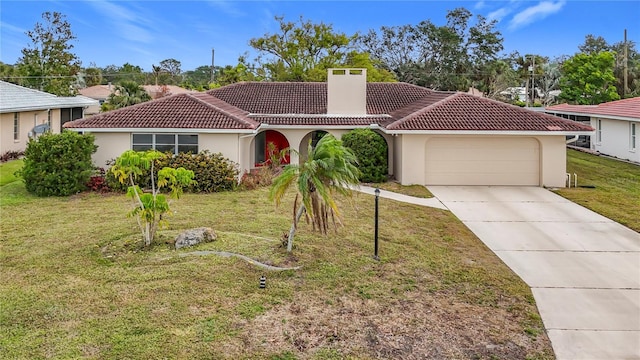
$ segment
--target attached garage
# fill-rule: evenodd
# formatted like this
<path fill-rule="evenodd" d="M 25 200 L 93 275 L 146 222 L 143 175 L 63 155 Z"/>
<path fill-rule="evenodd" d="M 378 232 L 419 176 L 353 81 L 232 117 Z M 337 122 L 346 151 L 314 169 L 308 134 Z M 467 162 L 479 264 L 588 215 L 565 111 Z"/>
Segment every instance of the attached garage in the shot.
<path fill-rule="evenodd" d="M 428 140 L 425 146 L 425 181 L 427 185 L 507 185 L 540 186 L 540 145 L 537 139 L 530 137 L 495 137 L 435 137 Z"/>

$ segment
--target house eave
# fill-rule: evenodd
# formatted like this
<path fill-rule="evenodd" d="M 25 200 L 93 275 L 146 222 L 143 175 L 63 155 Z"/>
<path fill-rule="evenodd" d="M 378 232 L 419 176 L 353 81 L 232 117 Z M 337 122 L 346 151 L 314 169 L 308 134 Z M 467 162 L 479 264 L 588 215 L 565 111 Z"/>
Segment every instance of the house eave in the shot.
<path fill-rule="evenodd" d="M 253 129 L 209 129 L 187 128 L 66 128 L 66 129 L 78 132 L 101 133 L 186 133 L 209 133 L 232 134 L 253 134 L 257 131 Z"/>
<path fill-rule="evenodd" d="M 341 130 L 349 130 L 359 128 L 370 128 L 370 125 L 273 125 L 266 123 L 262 123 L 258 128 L 258 130 L 274 129 L 293 130 L 316 130 L 320 129 Z"/>
<path fill-rule="evenodd" d="M 391 135 L 487 135 L 494 136 L 498 135 L 507 136 L 559 136 L 589 135 L 593 136 L 596 131 L 501 131 L 489 130 L 485 131 L 479 130 L 392 130 L 380 129 L 384 132 Z"/>

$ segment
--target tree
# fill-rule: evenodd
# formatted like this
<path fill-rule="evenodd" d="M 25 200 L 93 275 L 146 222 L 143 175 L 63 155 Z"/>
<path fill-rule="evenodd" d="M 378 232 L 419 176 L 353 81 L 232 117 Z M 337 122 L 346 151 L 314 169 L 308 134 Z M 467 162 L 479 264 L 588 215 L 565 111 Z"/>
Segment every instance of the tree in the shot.
<path fill-rule="evenodd" d="M 95 63 L 91 63 L 90 67 L 83 69 L 83 76 L 87 87 L 93 86 L 101 84 L 103 79 L 102 74 L 102 69 L 98 67 Z"/>
<path fill-rule="evenodd" d="M 165 221 L 162 216 L 170 212 L 169 201 L 165 195 L 160 193 L 161 189 L 166 187 L 170 189 L 169 199 L 178 199 L 183 192 L 183 188 L 193 183 L 194 172 L 181 167 L 177 168 L 165 167 L 158 172 L 156 183 L 154 169 L 154 161 L 164 155 L 154 150 L 139 152 L 128 150 L 120 156 L 110 170 L 122 184 L 129 184 L 127 194 L 134 202 L 133 210 L 128 215 L 135 216 L 143 236 L 145 246 L 149 246 L 153 240 L 158 227 Z M 151 175 L 151 192 L 144 192 L 136 183 L 137 176 L 141 175 L 145 170 L 149 170 Z"/>
<path fill-rule="evenodd" d="M 542 102 L 543 106 L 550 106 L 556 101 L 556 97 L 550 94 L 552 91 L 560 89 L 560 81 L 561 73 L 560 69 L 561 65 L 559 61 L 554 61 L 546 63 L 545 62 L 542 66 L 543 75 L 539 83 L 539 87 L 541 91 L 542 98 Z"/>
<path fill-rule="evenodd" d="M 170 85 L 179 84 L 181 81 L 181 62 L 177 60 L 173 59 L 165 59 L 159 63 L 160 70 L 159 74 L 162 79 L 161 84 L 166 84 Z"/>
<path fill-rule="evenodd" d="M 242 56 L 238 60 L 238 64 L 235 66 L 228 65 L 216 72 L 216 78 L 213 87 L 222 86 L 243 81 L 259 81 L 265 79 L 256 74 L 256 69 L 246 62 L 246 57 Z"/>
<path fill-rule="evenodd" d="M 616 91 L 615 83 L 616 81 L 613 71 L 615 62 L 614 54 L 610 52 L 602 52 L 592 55 L 582 54 L 578 54 L 570 58 L 563 63 L 561 67 L 561 71 L 560 86 L 561 90 L 560 99 L 574 104 L 585 105 L 593 105 L 619 99 L 620 97 Z"/>
<path fill-rule="evenodd" d="M 57 12 L 45 12 L 41 15 L 45 23 L 36 23 L 34 29 L 26 32 L 32 43 L 29 47 L 22 49 L 22 55 L 17 64 L 19 70 L 24 77 L 21 85 L 23 85 L 61 96 L 70 96 L 75 94 L 76 90 L 73 86 L 76 74 L 80 71 L 80 62 L 76 55 L 71 52 L 73 48 L 72 40 L 76 39 L 69 24 L 65 19 L 65 15 Z"/>
<path fill-rule="evenodd" d="M 160 66 L 152 65 L 152 77 L 153 75 L 155 85 L 158 86 L 159 84 L 159 77 L 163 70 Z"/>
<path fill-rule="evenodd" d="M 384 68 L 379 61 L 375 61 L 371 59 L 369 54 L 360 52 L 353 51 L 348 54 L 344 65 L 350 68 L 363 68 L 367 69 L 367 81 L 372 82 L 393 82 L 397 81 L 394 73 Z M 324 76 L 326 77 L 326 72 L 324 72 Z"/>
<path fill-rule="evenodd" d="M 499 59 L 486 64 L 480 70 L 484 75 L 481 80 L 475 81 L 472 85 L 482 92 L 487 97 L 495 99 L 500 99 L 504 96 L 500 93 L 511 87 L 516 87 L 521 85 L 521 82 L 509 59 Z"/>
<path fill-rule="evenodd" d="M 595 36 L 591 34 L 585 35 L 585 42 L 578 47 L 580 52 L 588 55 L 592 55 L 597 54 L 604 51 L 611 51 L 612 49 L 605 39 L 601 36 Z"/>
<path fill-rule="evenodd" d="M 602 36 L 586 35 L 584 44 L 579 46 L 580 52 L 589 55 L 595 55 L 606 50 L 615 54 L 615 61 L 614 74 L 616 78 L 616 85 L 617 93 L 621 96 L 632 97 L 640 95 L 640 53 L 637 51 L 635 42 L 629 41 L 625 42 L 621 41 L 610 45 Z M 627 83 L 625 90 L 624 78 L 625 46 L 627 54 Z"/>
<path fill-rule="evenodd" d="M 183 81 L 180 85 L 185 88 L 202 90 L 207 89 L 211 82 L 211 66 L 205 65 L 197 67 L 193 70 L 183 72 Z M 215 71 L 218 75 L 221 69 L 222 68 L 216 66 Z"/>
<path fill-rule="evenodd" d="M 472 13 L 463 7 L 448 11 L 446 26 L 437 26 L 427 19 L 416 25 L 406 25 L 394 27 L 382 27 L 379 34 L 372 30 L 357 39 L 360 49 L 370 54 L 373 61 L 379 61 L 385 68 L 394 72 L 398 80 L 440 90 L 466 90 L 471 86 L 490 82 L 486 77 L 486 67 L 497 59 L 497 55 L 503 49 L 501 33 L 495 29 L 497 22 L 494 20 L 490 21 L 479 15 L 475 17 L 475 24 L 471 25 Z"/>
<path fill-rule="evenodd" d="M 147 93 L 143 87 L 132 81 L 123 81 L 118 85 L 116 85 L 114 91 L 109 96 L 107 101 L 102 106 L 102 111 L 107 111 L 133 105 L 151 100 L 151 96 Z"/>
<path fill-rule="evenodd" d="M 306 212 L 311 219 L 314 229 L 326 235 L 330 216 L 335 227 L 336 216 L 339 222 L 339 210 L 333 197 L 336 193 L 346 195 L 352 194 L 349 186 L 358 184 L 359 171 L 356 166 L 357 162 L 356 158 L 352 151 L 331 135 L 327 134 L 320 139 L 314 148 L 310 142 L 308 148 L 308 157 L 300 164 L 289 164 L 285 166 L 281 174 L 274 179 L 270 192 L 270 198 L 279 205 L 283 197 L 293 184 L 296 188 L 297 192 L 294 202 L 293 213 L 294 215 L 288 238 L 287 251 L 291 253 L 295 231 L 300 218 Z"/>
<path fill-rule="evenodd" d="M 146 76 L 141 67 L 136 65 L 133 65 L 129 63 L 126 63 L 121 66 L 117 66 L 112 64 L 105 67 L 102 72 L 105 83 L 111 83 L 115 84 L 124 81 L 131 81 L 135 82 L 140 85 L 145 84 L 146 80 Z"/>
<path fill-rule="evenodd" d="M 93 170 L 91 155 L 96 152 L 97 147 L 94 143 L 94 135 L 84 135 L 71 131 L 64 131 L 59 134 L 46 133 L 35 139 L 30 140 L 25 151 L 23 168 L 19 171 L 19 175 L 23 178 L 27 191 L 38 196 L 67 196 L 86 190 L 86 185 Z"/>
<path fill-rule="evenodd" d="M 297 23 L 285 21 L 283 17 L 274 17 L 279 24 L 280 32 L 275 34 L 266 34 L 262 37 L 250 39 L 249 45 L 260 53 L 259 63 L 265 55 L 272 56 L 264 60 L 262 64 L 268 79 L 275 81 L 322 81 L 321 74 L 326 78 L 326 69 L 333 67 L 344 62 L 349 51 L 349 45 L 356 37 L 333 31 L 333 26 L 322 23 L 315 24 L 300 17 Z"/>
<path fill-rule="evenodd" d="M 8 64 L 6 64 L 0 61 L 0 80 L 18 84 L 19 82 L 19 76 L 20 78 L 18 71 L 15 66 Z"/>

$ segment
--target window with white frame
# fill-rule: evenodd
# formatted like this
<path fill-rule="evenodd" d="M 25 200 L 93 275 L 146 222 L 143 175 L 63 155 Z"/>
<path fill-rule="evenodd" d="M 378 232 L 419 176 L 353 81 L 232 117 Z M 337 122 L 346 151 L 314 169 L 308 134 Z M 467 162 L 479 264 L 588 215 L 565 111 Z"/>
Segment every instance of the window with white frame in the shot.
<path fill-rule="evenodd" d="M 195 154 L 198 153 L 198 134 L 159 134 L 141 133 L 132 135 L 132 149 L 136 151 L 143 151 L 153 149 L 162 152 L 170 152 L 174 154 L 177 154 L 181 152 L 190 152 Z"/>
<path fill-rule="evenodd" d="M 13 132 L 13 136 L 14 140 L 19 140 L 20 122 L 20 116 L 18 112 L 16 112 L 14 113 Z"/>
<path fill-rule="evenodd" d="M 601 143 L 602 139 L 602 121 L 601 119 L 597 119 L 596 122 L 596 141 L 597 143 Z"/>
<path fill-rule="evenodd" d="M 635 122 L 630 122 L 630 137 L 629 141 L 630 145 L 630 149 L 631 151 L 635 151 L 637 147 L 637 127 Z"/>

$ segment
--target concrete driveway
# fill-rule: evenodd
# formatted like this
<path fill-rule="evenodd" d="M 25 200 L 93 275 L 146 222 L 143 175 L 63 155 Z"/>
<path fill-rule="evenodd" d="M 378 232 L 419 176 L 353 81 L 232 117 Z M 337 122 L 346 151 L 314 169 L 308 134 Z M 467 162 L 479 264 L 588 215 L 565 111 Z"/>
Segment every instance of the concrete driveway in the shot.
<path fill-rule="evenodd" d="M 428 189 L 516 273 L 530 286 L 556 355 L 558 359 L 640 359 L 640 234 L 542 188 L 530 187 L 444 186 L 429 186 Z"/>

